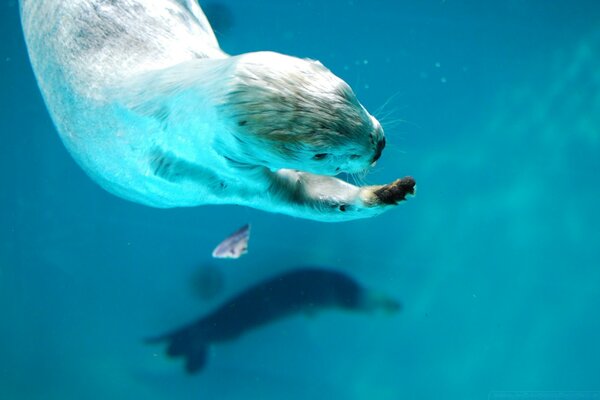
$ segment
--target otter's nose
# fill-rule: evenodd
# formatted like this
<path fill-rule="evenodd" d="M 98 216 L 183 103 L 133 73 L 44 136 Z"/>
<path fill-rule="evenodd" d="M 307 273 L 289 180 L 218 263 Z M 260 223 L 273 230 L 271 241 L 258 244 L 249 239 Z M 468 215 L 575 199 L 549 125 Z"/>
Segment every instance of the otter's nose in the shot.
<path fill-rule="evenodd" d="M 376 162 L 381 156 L 382 152 L 385 147 L 386 143 L 385 137 L 381 137 L 383 138 L 377 143 L 377 146 L 375 154 L 373 160 L 373 162 Z"/>

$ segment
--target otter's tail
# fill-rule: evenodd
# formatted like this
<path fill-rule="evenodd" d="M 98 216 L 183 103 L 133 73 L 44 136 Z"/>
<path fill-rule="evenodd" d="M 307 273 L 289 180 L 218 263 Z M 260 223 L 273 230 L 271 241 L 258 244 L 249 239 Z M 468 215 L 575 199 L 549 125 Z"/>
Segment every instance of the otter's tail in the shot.
<path fill-rule="evenodd" d="M 150 344 L 155 344 L 165 342 L 167 343 L 166 354 L 172 358 L 183 357 L 185 361 L 185 369 L 190 374 L 196 373 L 203 369 L 207 361 L 208 351 L 208 347 L 197 334 L 196 336 L 193 327 L 184 328 L 173 333 L 157 337 L 145 339 L 145 343 Z"/>

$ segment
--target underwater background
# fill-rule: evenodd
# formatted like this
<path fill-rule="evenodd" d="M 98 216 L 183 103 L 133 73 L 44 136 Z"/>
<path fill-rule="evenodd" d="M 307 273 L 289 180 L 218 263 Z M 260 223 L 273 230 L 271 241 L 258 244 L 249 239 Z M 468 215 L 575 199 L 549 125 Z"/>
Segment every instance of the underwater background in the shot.
<path fill-rule="evenodd" d="M 0 295 L 0 399 L 347 399 L 351 400 L 548 398 L 557 399 L 600 399 L 600 2 L 593 0 L 458 1 L 453 0 L 201 1 L 225 51 L 234 54 L 256 50 L 270 50 L 319 60 L 351 85 L 366 108 L 382 119 L 389 144 L 367 183 L 383 183 L 408 174 L 417 178 L 418 194 L 390 212 L 376 218 L 336 224 L 318 223 L 231 205 L 180 209 L 155 209 L 128 202 L 106 192 L 85 175 L 64 148 L 46 110 L 30 66 L 20 26 L 17 1 L 0 2 Z M 268 325 L 212 349 L 207 367 L 196 376 L 186 375 L 180 361 L 166 358 L 163 347 L 145 345 L 142 340 L 194 320 L 249 285 L 299 266 L 320 266 L 342 271 L 368 286 L 401 300 L 403 311 L 390 315 L 325 311 L 313 317 L 300 315 Z M 236 261 L 211 259 L 211 251 L 220 240 L 248 221 L 252 226 L 249 254 Z"/>

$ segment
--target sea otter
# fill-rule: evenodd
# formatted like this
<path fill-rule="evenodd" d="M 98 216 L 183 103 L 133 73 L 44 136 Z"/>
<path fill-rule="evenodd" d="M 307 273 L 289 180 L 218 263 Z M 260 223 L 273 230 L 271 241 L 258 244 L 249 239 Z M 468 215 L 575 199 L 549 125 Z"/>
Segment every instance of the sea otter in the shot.
<path fill-rule="evenodd" d="M 157 207 L 196 206 L 206 204 L 235 204 L 322 221 L 341 221 L 378 215 L 414 192 L 415 180 L 407 176 L 387 185 L 358 187 L 333 177 L 342 172 L 355 173 L 367 170 L 381 155 L 386 143 L 382 126 L 359 102 L 349 86 L 318 62 L 270 52 L 256 52 L 230 57 L 220 49 L 209 23 L 195 0 L 20 0 L 22 23 L 32 65 L 47 106 L 63 141 L 74 158 L 93 179 L 110 192 L 136 202 Z"/>

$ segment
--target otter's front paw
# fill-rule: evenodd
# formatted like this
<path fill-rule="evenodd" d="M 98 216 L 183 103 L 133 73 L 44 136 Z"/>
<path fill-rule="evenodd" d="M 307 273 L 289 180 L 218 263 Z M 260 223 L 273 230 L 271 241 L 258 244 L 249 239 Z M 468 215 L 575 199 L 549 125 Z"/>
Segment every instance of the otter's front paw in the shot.
<path fill-rule="evenodd" d="M 401 201 L 405 200 L 407 195 L 411 195 L 415 193 L 415 189 L 416 181 L 411 177 L 405 177 L 395 181 L 391 184 L 379 186 L 374 186 L 365 188 L 367 192 L 364 201 L 370 206 L 390 205 L 394 205 Z"/>
<path fill-rule="evenodd" d="M 401 201 L 405 200 L 408 194 L 414 194 L 416 182 L 413 177 L 405 177 L 395 181 L 376 190 L 373 193 L 381 204 L 394 205 Z"/>

